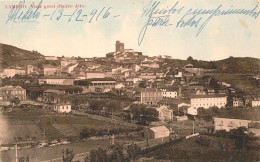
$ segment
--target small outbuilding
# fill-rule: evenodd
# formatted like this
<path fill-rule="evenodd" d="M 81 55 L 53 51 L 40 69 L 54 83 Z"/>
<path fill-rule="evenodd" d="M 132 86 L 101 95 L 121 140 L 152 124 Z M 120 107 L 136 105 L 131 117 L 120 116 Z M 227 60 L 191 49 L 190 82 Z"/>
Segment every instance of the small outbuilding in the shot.
<path fill-rule="evenodd" d="M 170 133 L 170 130 L 164 126 L 156 126 L 158 127 L 154 127 L 148 128 L 145 132 L 145 138 L 148 139 L 155 139 L 160 138 L 169 137 Z"/>

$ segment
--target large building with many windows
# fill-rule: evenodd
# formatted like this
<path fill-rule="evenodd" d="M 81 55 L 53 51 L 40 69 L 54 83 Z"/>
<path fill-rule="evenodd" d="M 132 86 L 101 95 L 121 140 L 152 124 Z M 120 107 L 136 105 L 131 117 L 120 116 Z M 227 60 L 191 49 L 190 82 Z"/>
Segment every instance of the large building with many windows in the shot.
<path fill-rule="evenodd" d="M 162 95 L 162 91 L 152 88 L 138 88 L 135 92 L 135 96 L 136 100 L 143 104 L 152 105 L 156 105 L 161 101 L 163 96 Z"/>
<path fill-rule="evenodd" d="M 200 108 L 198 107 L 206 108 L 215 107 L 222 108 L 220 107 L 225 107 L 227 103 L 227 96 L 223 95 L 195 95 L 197 96 L 192 96 L 191 99 L 191 107 Z"/>
<path fill-rule="evenodd" d="M 83 93 L 86 92 L 97 92 L 101 93 L 110 91 L 111 89 L 115 88 L 116 80 L 115 80 L 112 78 L 92 78 L 94 79 L 90 79 L 78 80 L 74 81 L 74 85 L 77 86 L 81 86 L 83 89 Z"/>
<path fill-rule="evenodd" d="M 6 86 L 4 87 L 0 87 L 0 101 L 9 101 L 15 98 L 17 98 L 21 101 L 27 100 L 26 99 L 26 90 L 19 86 Z"/>

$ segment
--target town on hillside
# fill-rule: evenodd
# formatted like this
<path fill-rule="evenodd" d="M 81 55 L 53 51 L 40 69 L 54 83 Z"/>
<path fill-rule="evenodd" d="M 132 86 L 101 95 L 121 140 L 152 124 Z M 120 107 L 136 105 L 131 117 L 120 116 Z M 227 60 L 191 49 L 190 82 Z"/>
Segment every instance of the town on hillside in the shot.
<path fill-rule="evenodd" d="M 11 46 L 2 44 L 0 75 L 0 128 L 0 161 L 157 161 L 161 160 L 168 161 L 190 160 L 203 161 L 260 161 L 260 76 L 259 59 L 230 57 L 226 59 L 217 61 L 207 61 L 197 60 L 191 56 L 184 60 L 165 55 L 151 57 L 139 51 L 132 49 L 127 49 L 123 42 L 115 41 L 115 51 L 108 53 L 103 57 L 82 58 L 77 56 L 69 57 L 45 56 L 36 51 L 29 51 Z"/>

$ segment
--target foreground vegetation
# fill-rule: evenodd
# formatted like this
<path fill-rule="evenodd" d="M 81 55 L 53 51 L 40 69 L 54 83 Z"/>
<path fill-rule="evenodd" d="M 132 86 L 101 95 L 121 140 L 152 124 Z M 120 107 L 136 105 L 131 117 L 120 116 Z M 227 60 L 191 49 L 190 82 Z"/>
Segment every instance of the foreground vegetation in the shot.
<path fill-rule="evenodd" d="M 238 139 L 238 137 L 231 136 L 227 137 L 207 136 L 198 136 L 185 140 L 181 140 L 175 143 L 163 146 L 149 153 L 146 157 L 153 157 L 158 160 L 169 160 L 180 161 L 184 160 L 201 161 L 259 161 L 260 159 L 260 153 L 259 155 L 260 148 L 256 147 L 249 143 L 245 144 L 246 145 L 241 146 L 243 143 L 243 139 Z M 256 142 L 255 140 L 250 142 Z"/>

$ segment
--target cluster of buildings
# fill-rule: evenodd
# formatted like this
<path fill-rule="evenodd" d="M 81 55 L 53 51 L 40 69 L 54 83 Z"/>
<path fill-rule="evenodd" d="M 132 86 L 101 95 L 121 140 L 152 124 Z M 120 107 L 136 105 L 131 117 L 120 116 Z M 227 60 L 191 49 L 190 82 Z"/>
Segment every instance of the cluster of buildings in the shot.
<path fill-rule="evenodd" d="M 30 76 L 36 73 L 37 86 L 53 85 L 62 86 L 69 86 L 82 88 L 82 91 L 77 93 L 106 93 L 120 89 L 120 95 L 124 95 L 131 98 L 137 102 L 154 108 L 158 111 L 160 120 L 165 121 L 171 121 L 173 118 L 173 107 L 181 108 L 186 107 L 186 114 L 197 115 L 197 108 L 203 108 L 207 109 L 211 107 L 224 108 L 228 106 L 235 107 L 255 107 L 260 106 L 260 100 L 259 96 L 242 96 L 237 94 L 237 89 L 233 88 L 231 84 L 224 82 L 218 82 L 212 77 L 203 74 L 214 71 L 214 69 L 205 69 L 197 67 L 189 62 L 182 65 L 176 65 L 170 62 L 171 57 L 167 56 L 159 56 L 149 57 L 142 54 L 142 52 L 137 52 L 132 49 L 125 49 L 124 43 L 116 40 L 115 47 L 115 52 L 108 53 L 105 57 L 84 58 L 76 57 L 62 57 L 46 56 L 43 61 L 44 62 L 42 66 L 25 65 L 24 67 L 12 67 L 4 69 L 0 73 L 1 78 L 18 78 L 15 76 Z M 68 95 L 62 91 L 53 89 L 49 89 L 43 92 L 39 101 L 49 103 L 56 104 L 54 110 L 61 112 L 66 112 L 71 111 L 71 106 L 67 106 L 68 103 L 56 96 Z M 20 100 L 26 100 L 31 95 L 26 96 L 26 90 L 21 87 L 11 86 L 1 87 L 0 96 L 0 101 L 9 100 L 16 97 Z"/>

